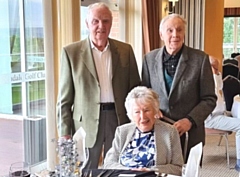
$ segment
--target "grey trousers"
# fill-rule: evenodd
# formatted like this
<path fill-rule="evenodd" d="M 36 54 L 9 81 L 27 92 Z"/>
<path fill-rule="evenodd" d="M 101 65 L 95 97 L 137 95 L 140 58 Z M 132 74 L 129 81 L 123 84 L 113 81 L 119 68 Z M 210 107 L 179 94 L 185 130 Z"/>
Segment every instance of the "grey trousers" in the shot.
<path fill-rule="evenodd" d="M 113 139 L 115 134 L 116 127 L 118 126 L 118 122 L 116 112 L 115 110 L 104 110 L 100 111 L 99 125 L 97 137 L 96 142 L 92 148 L 89 148 L 89 160 L 86 166 L 87 168 L 94 169 L 98 168 L 98 164 L 99 162 L 100 156 L 102 153 L 102 147 L 104 150 L 104 157 L 109 149 L 111 148 Z"/>

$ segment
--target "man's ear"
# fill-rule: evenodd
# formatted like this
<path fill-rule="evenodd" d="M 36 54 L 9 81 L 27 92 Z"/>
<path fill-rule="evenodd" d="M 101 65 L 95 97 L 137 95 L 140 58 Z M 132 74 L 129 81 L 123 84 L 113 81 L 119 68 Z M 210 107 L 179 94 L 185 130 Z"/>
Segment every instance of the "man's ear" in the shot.
<path fill-rule="evenodd" d="M 85 20 L 86 26 L 89 30 L 88 22 L 87 19 Z"/>
<path fill-rule="evenodd" d="M 163 40 L 163 37 L 162 32 L 159 32 L 159 37 L 160 35 L 161 40 Z"/>

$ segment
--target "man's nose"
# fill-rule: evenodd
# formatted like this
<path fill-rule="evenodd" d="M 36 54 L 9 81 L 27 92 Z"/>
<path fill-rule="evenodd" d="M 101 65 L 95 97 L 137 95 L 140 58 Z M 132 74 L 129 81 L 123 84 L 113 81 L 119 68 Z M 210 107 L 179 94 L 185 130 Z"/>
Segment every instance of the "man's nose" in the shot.
<path fill-rule="evenodd" d="M 101 22 L 100 20 L 98 25 L 100 28 L 104 26 L 102 25 L 104 25 L 102 21 Z"/>
<path fill-rule="evenodd" d="M 172 35 L 172 36 L 176 37 L 177 35 L 177 30 L 173 30 Z"/>

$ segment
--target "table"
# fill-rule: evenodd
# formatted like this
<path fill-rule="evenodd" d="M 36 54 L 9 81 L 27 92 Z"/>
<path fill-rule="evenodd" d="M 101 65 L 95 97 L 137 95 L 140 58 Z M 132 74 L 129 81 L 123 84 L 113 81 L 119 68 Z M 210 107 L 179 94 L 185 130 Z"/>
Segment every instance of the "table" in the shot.
<path fill-rule="evenodd" d="M 89 170 L 83 170 L 83 177 L 88 177 L 91 171 L 92 173 L 92 177 L 98 177 L 99 174 L 101 174 L 100 177 L 182 177 L 180 176 L 172 175 L 168 174 L 164 174 L 156 175 L 154 171 L 144 171 L 146 172 L 141 171 L 123 170 L 116 169 L 118 170 L 110 169 L 96 169 L 92 170 L 88 169 Z"/>
<path fill-rule="evenodd" d="M 141 171 L 124 170 L 105 169 L 96 169 L 90 170 L 91 169 L 87 170 L 83 170 L 83 176 L 84 176 L 88 177 L 90 172 L 92 172 L 92 177 L 97 177 L 100 173 L 101 175 L 101 177 L 118 177 L 121 173 L 122 175 L 122 176 L 126 177 L 130 176 L 128 177 L 157 177 L 157 176 L 154 171 L 143 172 Z"/>
<path fill-rule="evenodd" d="M 231 111 L 233 117 L 240 118 L 240 95 L 237 95 L 235 96 L 234 97 L 232 108 Z"/>
<path fill-rule="evenodd" d="M 81 177 L 89 177 L 91 172 L 92 175 L 90 176 L 95 177 L 99 177 L 98 175 L 100 175 L 100 177 L 118 177 L 121 174 L 122 177 L 182 177 L 180 176 L 172 175 L 168 174 L 164 174 L 156 175 L 154 171 L 153 171 L 144 172 L 140 171 L 124 170 L 114 169 L 84 169 L 82 173 Z M 37 174 L 32 174 L 31 177 L 47 177 L 45 176 L 52 177 L 56 177 L 56 176 L 53 170 L 51 173 L 50 171 L 45 171 L 45 173 Z M 2 177 L 8 177 L 8 175 L 4 176 Z"/>

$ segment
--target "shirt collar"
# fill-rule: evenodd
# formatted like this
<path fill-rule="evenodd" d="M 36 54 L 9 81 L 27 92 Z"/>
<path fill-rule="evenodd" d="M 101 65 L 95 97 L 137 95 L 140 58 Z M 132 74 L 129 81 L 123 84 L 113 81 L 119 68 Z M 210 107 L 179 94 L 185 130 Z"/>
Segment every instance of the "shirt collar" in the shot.
<path fill-rule="evenodd" d="M 89 36 L 90 43 L 91 47 L 91 49 L 97 49 L 95 50 L 100 51 L 98 49 L 94 44 L 91 39 L 91 36 Z M 109 41 L 108 39 L 107 44 L 102 52 L 106 51 L 108 49 L 109 45 Z"/>
<path fill-rule="evenodd" d="M 164 61 L 166 61 L 173 57 L 179 59 L 181 54 L 182 54 L 183 48 L 184 45 L 183 44 L 181 48 L 176 55 L 171 55 L 167 52 L 166 47 L 165 45 L 164 48 L 163 53 L 164 55 Z"/>
<path fill-rule="evenodd" d="M 139 127 L 136 127 L 136 131 L 139 133 L 144 134 L 153 134 L 154 132 L 154 128 L 151 130 L 147 132 L 143 132 L 139 129 L 137 128 Z"/>

